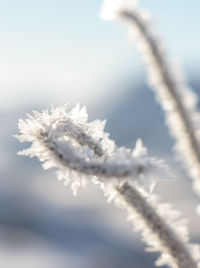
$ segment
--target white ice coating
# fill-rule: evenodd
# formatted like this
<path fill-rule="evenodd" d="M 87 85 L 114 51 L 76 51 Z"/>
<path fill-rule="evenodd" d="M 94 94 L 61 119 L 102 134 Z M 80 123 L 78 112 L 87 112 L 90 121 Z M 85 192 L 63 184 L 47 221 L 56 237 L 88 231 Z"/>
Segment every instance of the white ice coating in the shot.
<path fill-rule="evenodd" d="M 100 184 L 109 200 L 114 199 L 117 205 L 128 210 L 129 219 L 133 222 L 136 229 L 142 233 L 142 238 L 152 251 L 158 251 L 161 253 L 160 258 L 157 262 L 157 266 L 166 264 L 174 268 L 196 268 L 199 257 L 199 249 L 197 245 L 191 246 L 188 242 L 188 234 L 186 222 L 180 219 L 180 214 L 172 209 L 169 204 L 160 204 L 156 196 L 148 193 L 145 186 L 151 185 L 152 178 L 170 176 L 166 168 L 162 161 L 151 158 L 147 155 L 147 151 L 142 144 L 141 140 L 137 141 L 135 149 L 131 150 L 124 148 L 117 148 L 114 143 L 104 131 L 105 122 L 97 120 L 90 122 L 87 121 L 88 116 L 85 108 L 80 109 L 78 106 L 68 113 L 66 106 L 61 106 L 51 111 L 35 112 L 25 120 L 19 119 L 19 126 L 20 134 L 16 137 L 22 142 L 31 142 L 32 144 L 30 148 L 23 151 L 19 154 L 27 155 L 31 157 L 37 156 L 45 168 L 57 167 L 58 171 L 58 178 L 64 180 L 64 184 L 70 184 L 74 192 L 78 187 L 84 185 L 89 181 Z"/>
<path fill-rule="evenodd" d="M 197 107 L 198 98 L 192 90 L 186 85 L 181 72 L 177 65 L 169 60 L 169 58 L 159 37 L 154 33 L 149 16 L 146 16 L 146 12 L 137 7 L 133 8 L 133 6 L 128 7 L 122 0 L 121 3 L 120 9 L 118 8 L 116 13 L 116 6 L 111 4 L 110 0 L 105 0 L 105 4 L 103 7 L 103 14 L 111 13 L 109 14 L 111 15 L 115 13 L 115 17 L 112 18 L 128 23 L 130 31 L 135 36 L 138 41 L 138 47 L 142 54 L 148 70 L 150 84 L 155 92 L 157 100 L 160 104 L 165 112 L 166 118 L 166 122 L 170 130 L 170 132 L 176 141 L 175 150 L 176 148 L 178 158 L 181 159 L 189 174 L 193 179 L 193 185 L 196 193 L 200 194 L 200 114 Z M 106 5 L 107 2 L 110 2 L 110 6 Z"/>
<path fill-rule="evenodd" d="M 74 179 L 70 182 L 70 172 L 81 174 L 87 176 L 87 180 L 95 175 L 100 177 L 101 181 L 108 180 L 116 180 L 116 178 L 123 180 L 136 180 L 144 184 L 148 187 L 155 177 L 159 177 L 165 171 L 167 178 L 168 172 L 166 165 L 160 160 L 148 156 L 147 151 L 144 147 L 141 140 L 138 140 L 134 149 L 132 150 L 123 147 L 117 148 L 112 140 L 109 139 L 109 134 L 104 132 L 105 121 L 96 120 L 91 122 L 87 122 L 87 113 L 85 107 L 81 109 L 77 105 L 71 112 L 67 112 L 66 106 L 54 109 L 49 113 L 48 111 L 38 112 L 33 112 L 33 116 L 29 115 L 27 119 L 23 120 L 19 120 L 19 128 L 21 135 L 17 138 L 22 142 L 32 142 L 31 147 L 19 153 L 31 156 L 37 156 L 43 163 L 44 168 L 59 167 L 59 178 L 64 178 L 66 182 L 74 184 Z M 81 184 L 78 180 L 79 176 L 77 174 L 76 184 Z M 80 180 L 83 181 L 83 175 Z"/>

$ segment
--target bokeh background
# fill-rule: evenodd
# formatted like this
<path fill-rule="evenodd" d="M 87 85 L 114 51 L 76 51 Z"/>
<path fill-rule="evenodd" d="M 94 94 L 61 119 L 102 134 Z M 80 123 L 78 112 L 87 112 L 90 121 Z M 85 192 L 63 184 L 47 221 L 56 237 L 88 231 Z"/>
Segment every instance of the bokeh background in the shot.
<path fill-rule="evenodd" d="M 144 65 L 134 43 L 127 36 L 126 29 L 118 23 L 105 22 L 99 18 L 101 0 L 34 0 L 0 0 L 0 118 L 1 122 L 0 143 L 0 261 L 3 268 L 67 268 L 120 268 L 124 267 L 151 268 L 157 255 L 144 253 L 144 245 L 140 242 L 139 235 L 132 232 L 132 225 L 126 222 L 126 213 L 105 202 L 103 194 L 98 188 L 92 185 L 84 189 L 80 189 L 77 197 L 73 197 L 72 192 L 56 180 L 54 171 L 44 171 L 36 160 L 18 156 L 16 152 L 25 147 L 12 136 L 17 133 L 17 120 L 23 118 L 34 109 L 44 109 L 66 103 L 72 108 L 77 102 L 87 105 L 90 120 L 97 118 L 107 119 L 106 131 L 109 132 L 118 145 L 133 147 L 137 138 L 141 136 L 151 155 L 166 159 L 178 177 L 169 180 L 160 178 L 155 189 L 166 200 L 182 211 L 183 217 L 189 218 L 189 225 L 192 241 L 200 241 L 199 218 L 194 212 L 199 200 L 192 194 L 190 180 L 186 178 L 185 173 L 174 160 L 172 152 L 173 142 L 164 123 L 164 115 L 154 98 L 154 94 L 148 87 Z M 190 86 L 199 94 L 200 90 L 200 40 L 199 36 L 200 18 L 199 14 L 200 2 L 195 0 L 187 1 L 167 1 L 141 0 L 140 5 L 152 12 L 157 29 L 165 39 L 172 57 L 181 63 Z"/>

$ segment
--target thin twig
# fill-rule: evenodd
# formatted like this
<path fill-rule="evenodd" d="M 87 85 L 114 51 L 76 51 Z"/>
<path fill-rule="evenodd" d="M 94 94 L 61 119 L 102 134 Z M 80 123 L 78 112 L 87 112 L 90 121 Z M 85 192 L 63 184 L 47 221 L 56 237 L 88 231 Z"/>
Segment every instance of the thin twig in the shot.
<path fill-rule="evenodd" d="M 200 195 L 200 143 L 197 132 L 199 131 L 200 121 L 200 114 L 197 108 L 197 96 L 184 84 L 183 77 L 178 68 L 175 69 L 174 63 L 171 63 L 162 43 L 152 30 L 152 26 L 144 11 L 137 7 L 134 1 L 133 2 L 129 1 L 113 1 L 105 0 L 102 14 L 106 20 L 110 12 L 110 19 L 117 19 L 126 22 L 131 26 L 130 30 L 135 33 L 138 40 L 138 46 L 141 51 L 147 66 L 149 73 L 149 80 L 155 91 L 158 100 L 162 107 L 165 111 L 167 124 L 168 124 L 171 134 L 176 139 L 176 145 L 175 147 L 179 153 L 179 158 L 182 158 L 190 176 L 194 179 L 194 190 Z"/>
<path fill-rule="evenodd" d="M 141 193 L 141 189 L 145 192 L 143 186 L 139 184 L 140 176 L 149 176 L 149 174 L 157 176 L 156 172 L 160 165 L 150 158 L 138 155 L 124 148 L 115 148 L 113 152 L 109 157 L 106 150 L 99 155 L 94 147 L 94 143 L 99 147 L 98 140 L 93 140 L 93 137 L 89 137 L 85 130 L 92 126 L 92 123 L 77 124 L 70 120 L 70 124 L 63 123 L 58 116 L 57 121 L 53 110 L 51 115 L 36 112 L 35 116 L 25 120 L 21 120 L 19 125 L 21 134 L 18 138 L 22 142 L 27 141 L 32 142 L 31 148 L 22 152 L 22 154 L 33 156 L 37 156 L 41 161 L 50 163 L 47 167 L 55 167 L 60 170 L 64 179 L 68 180 L 67 173 L 68 170 L 76 171 L 77 175 L 78 185 L 80 185 L 81 176 L 85 173 L 87 179 L 96 182 L 103 184 L 105 193 L 111 197 L 115 196 L 116 203 L 126 203 L 125 207 L 132 218 L 135 226 L 138 225 L 141 232 L 143 233 L 145 242 L 152 247 L 154 251 L 161 251 L 162 264 L 167 264 L 174 268 L 196 268 L 197 266 L 189 250 L 188 237 L 184 235 L 180 235 L 173 225 L 177 219 L 173 218 L 174 222 L 170 224 L 166 211 L 166 219 L 161 217 L 159 210 L 153 204 L 150 198 Z M 82 133 L 80 142 L 78 133 Z M 105 133 L 102 133 L 102 137 L 106 137 Z M 67 125 L 71 129 L 66 129 Z M 161 173 L 164 173 L 164 169 L 162 169 Z M 169 212 L 173 214 L 174 210 Z M 62 107 L 58 108 L 62 111 Z M 72 134 L 74 130 L 76 134 Z"/>

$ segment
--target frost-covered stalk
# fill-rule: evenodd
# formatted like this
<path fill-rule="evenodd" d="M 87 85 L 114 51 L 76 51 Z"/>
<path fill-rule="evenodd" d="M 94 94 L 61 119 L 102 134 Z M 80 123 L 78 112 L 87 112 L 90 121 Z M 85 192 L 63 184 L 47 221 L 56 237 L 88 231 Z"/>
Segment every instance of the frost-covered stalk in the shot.
<path fill-rule="evenodd" d="M 158 250 L 164 252 L 162 257 L 156 262 L 158 266 L 167 264 L 172 267 L 186 267 L 184 268 L 193 267 L 197 267 L 197 265 L 191 256 L 186 246 L 180 239 L 180 238 L 168 224 L 166 220 L 167 213 L 163 219 L 157 212 L 156 208 L 152 207 L 148 199 L 146 200 L 142 194 L 134 187 L 130 187 L 129 183 L 124 183 L 122 187 L 117 187 L 118 191 L 122 196 L 122 197 L 134 211 L 132 212 L 140 218 L 140 222 L 141 226 L 138 228 L 143 229 L 144 235 L 144 239 L 149 245 L 149 239 L 153 239 L 154 247 Z M 148 232 L 150 237 L 146 236 Z M 166 263 L 166 258 L 168 260 Z"/>
<path fill-rule="evenodd" d="M 86 176 L 98 176 L 100 181 L 104 182 L 118 180 L 122 181 L 126 178 L 132 180 L 132 176 L 140 182 L 143 181 L 145 175 L 149 177 L 149 181 L 151 184 L 153 176 L 160 174 L 165 170 L 167 173 L 167 168 L 162 161 L 146 156 L 146 151 L 139 139 L 137 142 L 135 150 L 131 150 L 123 148 L 117 148 L 112 140 L 109 139 L 108 134 L 104 132 L 105 121 L 96 120 L 90 123 L 87 122 L 87 114 L 84 106 L 80 111 L 78 106 L 69 113 L 66 112 L 66 107 L 60 107 L 53 110 L 51 115 L 46 111 L 40 113 L 35 111 L 33 117 L 31 116 L 25 120 L 19 120 L 19 128 L 22 134 L 16 137 L 23 142 L 25 141 L 32 142 L 32 147 L 19 153 L 23 155 L 36 156 L 43 162 L 44 168 L 57 167 L 61 170 L 65 177 L 68 172 L 72 171 L 76 173 L 78 181 L 80 173 Z M 74 179 L 71 183 L 74 184 Z"/>
<path fill-rule="evenodd" d="M 191 176 L 194 180 L 194 188 L 196 192 L 200 194 L 200 148 L 199 137 L 200 115 L 196 108 L 197 100 L 196 96 L 185 84 L 179 70 L 174 65 L 176 64 L 170 62 L 162 43 L 153 31 L 149 17 L 145 12 L 136 6 L 135 1 L 127 0 L 105 0 L 103 5 L 102 14 L 103 18 L 108 19 L 116 19 L 121 20 L 130 24 L 131 28 L 130 30 L 136 34 L 138 41 L 138 46 L 144 57 L 149 73 L 149 80 L 155 91 L 158 100 L 165 111 L 167 123 L 170 129 L 171 135 L 175 138 L 177 143 L 175 147 L 179 153 L 179 158 L 183 158 L 182 159 Z"/>
<path fill-rule="evenodd" d="M 166 264 L 174 268 L 197 268 L 197 262 L 193 258 L 193 252 L 190 252 L 191 245 L 188 244 L 188 233 L 184 222 L 180 221 L 179 214 L 175 212 L 166 204 L 160 205 L 155 196 L 147 194 L 146 187 L 152 177 L 161 176 L 166 170 L 162 162 L 153 158 L 149 158 L 145 149 L 139 140 L 135 149 L 131 150 L 123 148 L 116 148 L 113 141 L 109 139 L 108 134 L 104 132 L 105 123 L 98 120 L 88 123 L 86 110 L 77 107 L 67 114 L 65 107 L 59 107 L 50 114 L 46 111 L 41 113 L 34 112 L 34 116 L 29 116 L 28 119 L 19 121 L 19 127 L 21 135 L 16 137 L 23 142 L 32 142 L 31 147 L 21 153 L 30 157 L 37 156 L 43 162 L 45 168 L 55 167 L 59 169 L 59 178 L 70 184 L 75 191 L 78 186 L 88 181 L 92 181 L 100 184 L 109 199 L 114 199 L 119 206 L 127 209 L 130 218 L 133 222 L 136 228 L 142 232 L 143 238 L 153 251 L 161 251 L 161 257 L 157 264 L 160 265 Z"/>

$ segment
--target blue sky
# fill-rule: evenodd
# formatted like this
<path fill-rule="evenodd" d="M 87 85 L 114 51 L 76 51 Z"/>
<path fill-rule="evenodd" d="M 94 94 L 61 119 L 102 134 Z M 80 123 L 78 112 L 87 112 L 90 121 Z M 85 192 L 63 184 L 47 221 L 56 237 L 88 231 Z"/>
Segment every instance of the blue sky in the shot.
<path fill-rule="evenodd" d="M 27 0 L 0 0 L 0 58 L 0 71 L 1 109 L 9 109 L 16 106 L 21 106 L 39 102 L 47 104 L 52 103 L 56 105 L 65 102 L 73 102 L 90 103 L 108 95 L 109 88 L 115 85 L 117 77 L 123 81 L 132 74 L 136 78 L 143 68 L 141 58 L 135 47 L 127 37 L 126 30 L 118 23 L 102 21 L 99 16 L 99 12 L 101 4 L 101 0 L 70 0 L 37 0 L 33 1 Z M 199 14 L 200 2 L 195 0 L 187 1 L 170 1 L 141 0 L 139 5 L 151 11 L 159 32 L 164 38 L 173 56 L 186 66 L 197 65 L 200 57 L 200 41 L 199 34 L 200 18 Z"/>

